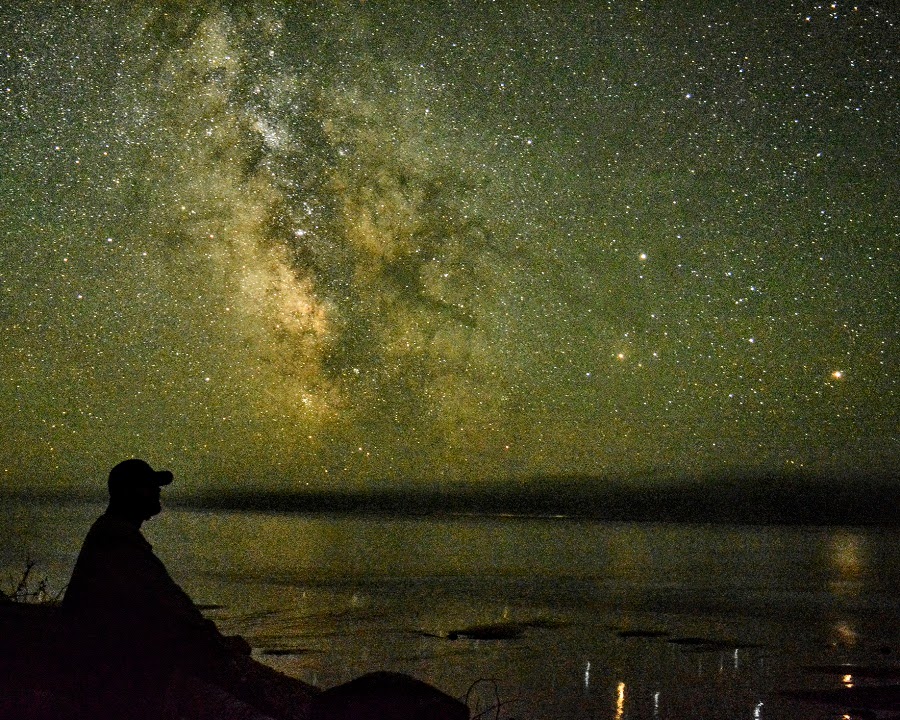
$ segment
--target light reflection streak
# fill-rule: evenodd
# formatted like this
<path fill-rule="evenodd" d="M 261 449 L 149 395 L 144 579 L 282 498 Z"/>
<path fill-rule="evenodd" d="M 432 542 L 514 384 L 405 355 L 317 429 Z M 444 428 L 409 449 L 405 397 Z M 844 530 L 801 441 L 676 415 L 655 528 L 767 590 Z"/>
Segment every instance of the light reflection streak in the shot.
<path fill-rule="evenodd" d="M 616 714 L 615 717 L 616 720 L 623 720 L 624 716 L 625 694 L 625 682 L 619 682 L 617 688 Z"/>
<path fill-rule="evenodd" d="M 847 647 L 852 647 L 856 645 L 857 641 L 857 633 L 848 621 L 840 621 L 833 627 L 841 644 Z"/>
<path fill-rule="evenodd" d="M 754 720 L 762 720 L 762 709 L 765 704 L 761 701 L 756 704 L 754 708 L 753 716 Z"/>
<path fill-rule="evenodd" d="M 831 563 L 836 573 L 830 584 L 832 590 L 836 595 L 845 596 L 858 596 L 862 590 L 862 586 L 870 563 L 869 550 L 864 537 L 853 533 L 846 532 L 836 535 L 833 539 L 831 545 Z"/>

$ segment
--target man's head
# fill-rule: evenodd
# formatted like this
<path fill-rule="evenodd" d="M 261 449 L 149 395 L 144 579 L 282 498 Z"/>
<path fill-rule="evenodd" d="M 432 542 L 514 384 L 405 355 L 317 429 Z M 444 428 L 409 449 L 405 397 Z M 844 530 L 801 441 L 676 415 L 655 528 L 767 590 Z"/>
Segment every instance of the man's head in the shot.
<path fill-rule="evenodd" d="M 160 497 L 160 487 L 172 483 L 173 474 L 168 470 L 156 471 L 145 461 L 138 459 L 130 459 L 119 463 L 109 472 L 108 487 L 110 499 L 110 506 L 141 522 L 161 512 Z"/>

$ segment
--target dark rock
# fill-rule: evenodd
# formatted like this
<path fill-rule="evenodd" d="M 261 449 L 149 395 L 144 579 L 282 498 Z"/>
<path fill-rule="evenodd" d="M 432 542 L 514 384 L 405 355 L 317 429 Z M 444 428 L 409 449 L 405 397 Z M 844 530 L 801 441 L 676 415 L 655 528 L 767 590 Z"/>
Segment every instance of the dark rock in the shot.
<path fill-rule="evenodd" d="M 660 638 L 669 636 L 669 631 L 661 630 L 653 630 L 635 629 L 633 630 L 622 630 L 617 633 L 620 638 Z"/>
<path fill-rule="evenodd" d="M 0 718 L 21 718 L 29 720 L 41 720 L 72 716 L 65 711 L 70 707 L 74 681 L 62 659 L 65 653 L 66 641 L 60 609 L 54 604 L 10 603 L 0 603 L 0 698 Z"/>
<path fill-rule="evenodd" d="M 388 672 L 375 672 L 322 692 L 313 700 L 311 720 L 469 720 L 470 714 L 466 705 L 429 685 L 403 674 Z"/>
<path fill-rule="evenodd" d="M 369 674 L 325 692 L 247 657 L 244 681 L 233 693 L 240 699 L 275 717 L 287 720 L 402 720 L 469 720 L 469 711 L 466 705 L 425 683 L 397 673 L 383 672 Z M 11 603 L 0 606 L 0 718 L 14 717 L 30 720 L 48 720 L 73 716 L 72 705 L 81 692 L 79 677 L 67 661 L 68 647 L 67 627 L 59 607 L 47 604 L 42 605 Z M 281 652 L 300 653 L 302 649 L 289 649 Z"/>
<path fill-rule="evenodd" d="M 564 627 L 568 624 L 564 621 L 542 618 L 518 622 L 511 621 L 491 624 L 477 625 L 451 630 L 446 634 L 446 638 L 450 640 L 464 639 L 483 640 L 504 640 L 515 639 L 521 636 L 526 629 L 551 629 Z"/>
<path fill-rule="evenodd" d="M 527 626 L 520 623 L 499 623 L 497 624 L 492 624 L 472 626 L 465 628 L 452 630 L 447 633 L 447 639 L 452 640 L 462 639 L 485 640 L 502 640 L 515 639 L 521 636 Z"/>

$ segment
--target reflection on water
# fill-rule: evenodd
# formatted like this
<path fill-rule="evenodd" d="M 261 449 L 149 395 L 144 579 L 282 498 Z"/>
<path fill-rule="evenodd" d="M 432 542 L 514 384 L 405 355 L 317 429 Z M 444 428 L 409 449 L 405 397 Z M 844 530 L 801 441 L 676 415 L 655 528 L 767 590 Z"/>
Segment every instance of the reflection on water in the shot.
<path fill-rule="evenodd" d="M 626 687 L 624 682 L 619 682 L 617 687 L 616 708 L 616 712 L 615 716 L 616 720 L 620 720 L 624 717 L 625 701 L 625 689 Z"/>
<path fill-rule="evenodd" d="M 862 582 L 864 578 L 864 573 L 869 564 L 868 550 L 865 536 L 847 531 L 840 530 L 835 533 L 831 541 L 832 560 L 835 576 L 832 585 L 832 590 L 838 594 L 858 594 L 862 589 Z"/>
<path fill-rule="evenodd" d="M 867 682 L 849 672 L 825 678 L 804 673 L 803 666 L 875 663 L 877 647 L 900 653 L 898 531 L 817 528 L 733 527 L 450 518 L 386 519 L 173 511 L 147 524 L 147 535 L 174 575 L 198 602 L 224 605 L 213 616 L 226 631 L 246 634 L 261 659 L 308 681 L 328 687 L 376 668 L 409 672 L 462 698 L 479 677 L 496 679 L 502 718 L 702 719 L 719 717 L 811 720 L 827 716 L 814 706 L 786 700 L 780 690 L 807 687 L 856 687 Z M 5 537 L 28 537 L 30 553 L 65 581 L 84 533 L 99 508 L 48 507 L 3 513 L 0 528 Z M 480 626 L 498 628 L 497 639 L 450 637 L 450 630 Z M 15 570 L 22 559 L 4 546 L 1 566 Z"/>
<path fill-rule="evenodd" d="M 834 531 L 831 542 L 832 554 L 834 566 L 841 578 L 856 580 L 860 578 L 868 563 L 868 553 L 866 545 L 866 537 L 860 533 L 856 533 L 841 529 Z"/>
<path fill-rule="evenodd" d="M 836 645 L 844 647 L 851 648 L 857 644 L 858 634 L 854 628 L 852 620 L 842 620 L 835 623 L 831 626 L 835 640 L 834 641 Z"/>
<path fill-rule="evenodd" d="M 851 601 L 857 598 L 864 597 L 866 589 L 866 575 L 870 565 L 866 535 L 844 529 L 837 529 L 831 537 L 829 544 L 831 567 L 831 575 L 828 585 L 830 592 L 837 598 Z M 851 618 L 843 617 L 833 623 L 833 642 L 843 647 L 852 648 L 858 643 L 858 633 Z"/>

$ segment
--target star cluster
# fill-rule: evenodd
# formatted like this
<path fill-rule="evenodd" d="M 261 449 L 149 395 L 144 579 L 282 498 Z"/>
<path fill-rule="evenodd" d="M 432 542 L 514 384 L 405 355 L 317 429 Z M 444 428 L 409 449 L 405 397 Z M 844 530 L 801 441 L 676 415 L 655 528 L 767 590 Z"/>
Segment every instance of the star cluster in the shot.
<path fill-rule="evenodd" d="M 97 1 L 62 7 L 53 2 L 14 3 L 0 15 L 0 198 L 0 408 L 6 420 L 0 447 L 0 481 L 11 486 L 41 477 L 72 484 L 130 454 L 170 466 L 190 483 L 363 485 L 374 480 L 420 483 L 526 478 L 547 474 L 649 478 L 744 473 L 884 474 L 897 462 L 897 17 L 878 4 L 794 2 L 778 8 L 700 3 L 131 3 Z"/>

